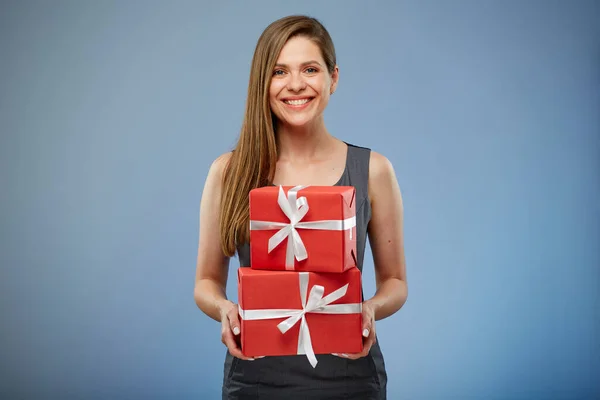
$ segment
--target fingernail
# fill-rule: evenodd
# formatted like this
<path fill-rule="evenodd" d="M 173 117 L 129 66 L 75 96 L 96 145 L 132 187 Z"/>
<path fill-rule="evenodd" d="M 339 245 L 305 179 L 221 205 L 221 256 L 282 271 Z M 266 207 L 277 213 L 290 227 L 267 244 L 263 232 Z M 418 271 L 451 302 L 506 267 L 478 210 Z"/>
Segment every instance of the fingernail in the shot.
<path fill-rule="evenodd" d="M 368 329 L 364 329 L 362 334 L 363 334 L 364 337 L 368 337 L 369 335 L 369 331 Z"/>
<path fill-rule="evenodd" d="M 341 352 L 341 356 L 347 358 L 349 357 L 348 354 L 342 353 Z"/>
<path fill-rule="evenodd" d="M 339 356 L 339 354 L 337 353 L 330 353 L 335 356 Z"/>
<path fill-rule="evenodd" d="M 235 335 L 239 335 L 240 331 L 239 327 L 235 327 L 233 328 L 233 332 Z"/>

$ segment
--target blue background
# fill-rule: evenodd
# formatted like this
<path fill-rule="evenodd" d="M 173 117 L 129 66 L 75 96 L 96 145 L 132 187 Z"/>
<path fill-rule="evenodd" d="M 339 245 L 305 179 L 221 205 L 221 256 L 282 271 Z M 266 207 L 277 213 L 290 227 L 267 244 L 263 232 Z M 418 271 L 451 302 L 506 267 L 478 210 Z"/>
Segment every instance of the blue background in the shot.
<path fill-rule="evenodd" d="M 600 3 L 596 1 L 462 1 L 340 2 L 44 1 L 3 1 L 0 5 L 0 206 L 1 229 L 0 252 L 0 398 L 31 399 L 219 398 L 225 349 L 220 342 L 220 326 L 197 309 L 193 299 L 199 200 L 209 164 L 234 144 L 242 121 L 251 58 L 258 36 L 271 21 L 288 14 L 306 13 L 321 19 L 334 38 L 340 67 L 340 84 L 325 114 L 329 130 L 338 138 L 382 152 L 394 164 L 404 196 L 409 298 L 402 311 L 376 325 L 389 372 L 389 399 L 588 399 L 600 397 Z M 367 251 L 364 277 L 366 295 L 374 293 L 373 264 Z M 235 300 L 235 259 L 227 292 Z"/>

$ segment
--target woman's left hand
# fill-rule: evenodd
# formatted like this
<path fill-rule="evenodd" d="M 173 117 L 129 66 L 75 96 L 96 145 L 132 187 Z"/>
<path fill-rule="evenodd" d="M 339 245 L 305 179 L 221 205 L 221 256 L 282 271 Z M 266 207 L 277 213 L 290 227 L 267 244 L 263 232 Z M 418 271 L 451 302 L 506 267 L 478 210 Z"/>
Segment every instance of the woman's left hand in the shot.
<path fill-rule="evenodd" d="M 362 302 L 362 324 L 363 348 L 362 352 L 353 354 L 339 353 L 333 353 L 333 355 L 351 359 L 356 359 L 367 356 L 372 346 L 376 341 L 375 318 L 375 313 L 372 305 L 368 301 Z"/>

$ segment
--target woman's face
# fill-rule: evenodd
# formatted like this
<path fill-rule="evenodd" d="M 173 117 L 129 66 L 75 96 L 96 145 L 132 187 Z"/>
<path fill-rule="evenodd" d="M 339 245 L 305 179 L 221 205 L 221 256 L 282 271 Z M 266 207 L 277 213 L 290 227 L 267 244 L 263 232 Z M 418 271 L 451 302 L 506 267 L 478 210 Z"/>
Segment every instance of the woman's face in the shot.
<path fill-rule="evenodd" d="M 307 125 L 318 120 L 321 116 L 328 103 L 330 95 L 334 90 L 337 83 L 338 73 L 337 65 L 334 72 L 330 75 L 317 44 L 305 37 L 299 36 L 291 38 L 284 46 L 279 56 L 274 70 L 270 87 L 270 106 L 272 111 L 278 119 L 280 124 L 298 127 Z"/>

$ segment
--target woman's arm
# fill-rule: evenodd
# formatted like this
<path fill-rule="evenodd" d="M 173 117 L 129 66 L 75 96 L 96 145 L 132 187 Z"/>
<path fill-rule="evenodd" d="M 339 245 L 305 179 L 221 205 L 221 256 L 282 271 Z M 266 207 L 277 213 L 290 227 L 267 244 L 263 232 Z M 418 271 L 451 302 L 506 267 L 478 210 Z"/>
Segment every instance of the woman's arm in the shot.
<path fill-rule="evenodd" d="M 376 294 L 366 302 L 373 310 L 375 320 L 381 320 L 395 313 L 404 305 L 408 295 L 403 237 L 403 203 L 401 193 L 393 167 L 389 160 L 382 155 L 372 151 L 371 155 L 369 173 L 369 195 L 371 203 L 372 214 L 368 229 L 369 240 L 374 260 L 376 283 Z"/>
<path fill-rule="evenodd" d="M 197 305 L 205 314 L 217 321 L 221 322 L 222 327 L 221 334 L 221 341 L 226 345 L 233 356 L 244 359 L 249 359 L 242 354 L 235 340 L 235 335 L 239 335 L 240 329 L 237 306 L 226 298 L 226 287 L 229 264 L 229 257 L 224 255 L 221 247 L 219 229 L 219 214 L 223 173 L 230 156 L 230 152 L 216 159 L 211 166 L 205 184 L 200 205 L 199 240 L 195 283 L 194 290 L 194 298 Z"/>
<path fill-rule="evenodd" d="M 393 314 L 400 309 L 407 299 L 407 291 L 406 272 L 403 241 L 403 209 L 401 193 L 392 165 L 384 156 L 372 151 L 370 160 L 369 175 L 369 195 L 372 211 L 371 220 L 368 227 L 369 240 L 374 259 L 376 282 L 376 294 L 362 303 L 362 318 L 363 352 L 355 354 L 334 354 L 351 359 L 356 359 L 367 356 L 376 340 L 375 321 L 383 319 Z"/>
<path fill-rule="evenodd" d="M 219 223 L 219 209 L 223 171 L 229 158 L 227 154 L 216 159 L 210 167 L 201 198 L 199 220 L 199 238 L 194 295 L 195 302 L 202 311 L 210 317 L 217 321 L 221 322 L 221 312 L 227 302 L 226 293 L 226 285 L 228 274 L 229 258 L 224 255 L 220 246 Z"/>

